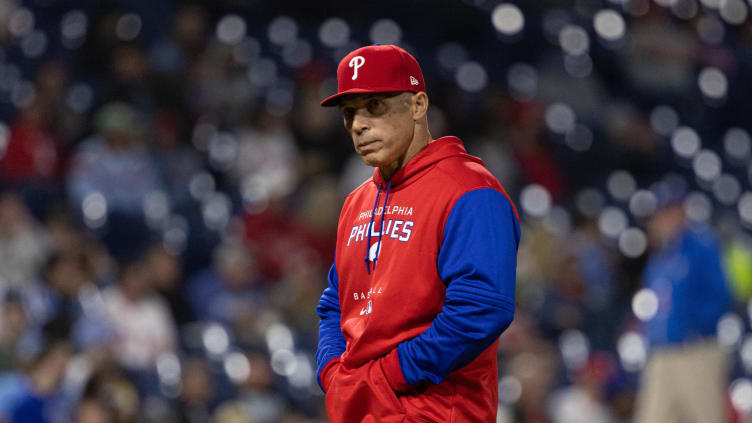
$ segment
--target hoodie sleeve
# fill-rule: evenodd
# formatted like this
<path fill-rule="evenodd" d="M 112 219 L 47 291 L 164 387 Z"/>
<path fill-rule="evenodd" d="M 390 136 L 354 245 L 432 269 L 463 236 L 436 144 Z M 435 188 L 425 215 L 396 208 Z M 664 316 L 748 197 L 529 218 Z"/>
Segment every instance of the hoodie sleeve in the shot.
<path fill-rule="evenodd" d="M 400 391 L 418 383 L 440 383 L 453 371 L 467 365 L 490 346 L 511 323 L 514 312 L 517 249 L 521 232 L 516 213 L 505 195 L 493 189 L 485 188 L 467 192 L 457 200 L 445 225 L 443 241 L 438 259 L 438 274 L 447 285 L 446 296 L 443 308 L 426 331 L 417 337 L 401 343 L 396 350 L 384 357 L 384 370 L 393 388 Z"/>
<path fill-rule="evenodd" d="M 316 311 L 320 318 L 318 349 L 316 353 L 317 369 L 317 380 L 322 390 L 325 390 L 322 378 L 334 361 L 338 359 L 345 350 L 346 346 L 346 342 L 341 331 L 341 315 L 338 292 L 338 279 L 336 267 L 333 264 L 328 274 L 328 286 L 324 291 L 317 307 Z"/>

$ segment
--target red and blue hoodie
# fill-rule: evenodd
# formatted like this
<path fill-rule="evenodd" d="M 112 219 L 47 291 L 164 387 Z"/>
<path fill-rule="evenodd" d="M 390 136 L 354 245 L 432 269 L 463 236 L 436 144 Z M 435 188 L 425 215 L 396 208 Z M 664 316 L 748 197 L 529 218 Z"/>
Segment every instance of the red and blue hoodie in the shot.
<path fill-rule="evenodd" d="M 327 410 L 332 423 L 380 422 L 496 422 L 498 396 L 497 339 L 513 320 L 517 251 L 521 233 L 517 212 L 505 191 L 477 157 L 469 155 L 457 137 L 445 137 L 432 141 L 387 182 L 378 171 L 347 197 L 340 216 L 334 265 L 328 273 L 328 284 L 317 307 L 320 323 L 317 362 L 319 383 L 326 393 Z"/>

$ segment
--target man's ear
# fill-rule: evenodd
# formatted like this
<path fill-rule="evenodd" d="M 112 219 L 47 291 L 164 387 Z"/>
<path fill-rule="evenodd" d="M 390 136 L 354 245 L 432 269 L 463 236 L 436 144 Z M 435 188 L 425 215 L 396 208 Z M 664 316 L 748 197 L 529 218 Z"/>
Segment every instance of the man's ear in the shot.
<path fill-rule="evenodd" d="M 413 95 L 412 102 L 413 119 L 416 121 L 422 118 L 426 115 L 429 103 L 429 101 L 426 92 L 418 92 Z"/>

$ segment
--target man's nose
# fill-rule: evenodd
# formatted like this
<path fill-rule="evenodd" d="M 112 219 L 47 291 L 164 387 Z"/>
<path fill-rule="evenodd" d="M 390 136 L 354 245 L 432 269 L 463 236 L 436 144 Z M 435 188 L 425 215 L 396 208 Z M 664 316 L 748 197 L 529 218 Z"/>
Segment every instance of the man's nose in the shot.
<path fill-rule="evenodd" d="M 353 114 L 352 129 L 355 133 L 360 134 L 369 129 L 369 122 L 367 118 L 363 114 L 361 111 L 359 111 Z"/>

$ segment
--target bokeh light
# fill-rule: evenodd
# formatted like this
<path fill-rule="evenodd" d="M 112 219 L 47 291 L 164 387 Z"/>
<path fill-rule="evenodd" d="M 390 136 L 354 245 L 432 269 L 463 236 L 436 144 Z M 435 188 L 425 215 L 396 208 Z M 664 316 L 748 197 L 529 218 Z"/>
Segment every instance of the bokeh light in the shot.
<path fill-rule="evenodd" d="M 67 48 L 76 48 L 82 43 L 88 28 L 88 18 L 84 12 L 76 9 L 68 12 L 63 16 L 60 27 L 63 45 Z"/>
<path fill-rule="evenodd" d="M 505 375 L 500 378 L 498 390 L 499 394 L 499 401 L 503 404 L 512 405 L 518 402 L 522 394 L 522 385 L 519 379 L 510 375 Z"/>
<path fill-rule="evenodd" d="M 36 99 L 37 91 L 35 84 L 30 81 L 21 80 L 12 87 L 11 94 L 11 101 L 14 106 L 19 109 L 25 109 L 32 105 L 35 99 Z"/>
<path fill-rule="evenodd" d="M 589 150 L 593 144 L 594 138 L 593 133 L 588 126 L 578 123 L 565 135 L 565 142 L 568 147 L 577 152 L 584 152 Z"/>
<path fill-rule="evenodd" d="M 160 379 L 160 382 L 167 385 L 178 385 L 181 381 L 181 375 L 182 367 L 179 358 L 173 353 L 162 353 L 157 359 L 156 365 L 157 373 Z"/>
<path fill-rule="evenodd" d="M 522 63 L 516 63 L 511 66 L 507 72 L 507 81 L 512 97 L 519 101 L 525 102 L 534 99 L 537 93 L 537 73 L 534 67 L 528 64 Z"/>
<path fill-rule="evenodd" d="M 297 40 L 298 34 L 298 26 L 295 20 L 288 16 L 279 16 L 271 21 L 268 27 L 267 35 L 270 42 L 278 46 L 285 46 Z"/>
<path fill-rule="evenodd" d="M 575 25 L 565 25 L 559 34 L 559 43 L 562 49 L 568 54 L 574 56 L 579 56 L 589 52 L 590 42 L 589 37 L 586 31 L 582 27 Z"/>
<path fill-rule="evenodd" d="M 716 100 L 726 97 L 728 86 L 728 81 L 724 73 L 719 68 L 709 67 L 701 70 L 698 77 L 698 84 L 701 91 L 708 98 Z"/>
<path fill-rule="evenodd" d="M 459 87 L 468 92 L 473 93 L 479 92 L 486 88 L 488 81 L 488 76 L 484 67 L 477 62 L 469 61 L 458 67 L 456 74 L 456 80 Z"/>
<path fill-rule="evenodd" d="M 250 37 L 244 37 L 241 41 L 233 46 L 232 51 L 232 55 L 236 62 L 243 65 L 247 65 L 253 62 L 259 58 L 261 54 L 261 44 L 256 38 Z"/>
<path fill-rule="evenodd" d="M 277 323 L 270 325 L 266 332 L 266 340 L 269 351 L 272 352 L 279 350 L 292 350 L 294 346 L 294 340 L 290 328 L 283 324 Z"/>
<path fill-rule="evenodd" d="M 250 377 L 251 371 L 250 363 L 247 357 L 241 352 L 235 351 L 226 356 L 223 361 L 223 368 L 231 381 L 236 384 L 242 384 Z"/>
<path fill-rule="evenodd" d="M 559 339 L 559 348 L 566 368 L 571 371 L 576 371 L 583 367 L 587 361 L 590 354 L 590 347 L 588 339 L 581 331 L 571 329 L 562 333 Z"/>
<path fill-rule="evenodd" d="M 202 214 L 204 223 L 207 228 L 217 231 L 221 231 L 225 229 L 232 215 L 232 202 L 227 194 L 219 192 L 214 192 L 208 196 L 202 205 Z"/>
<path fill-rule="evenodd" d="M 31 10 L 24 8 L 18 8 L 11 13 L 8 20 L 8 29 L 11 35 L 15 37 L 22 37 L 30 33 L 34 29 L 35 23 L 35 18 Z"/>
<path fill-rule="evenodd" d="M 576 117 L 574 111 L 569 105 L 562 103 L 554 103 L 546 108 L 544 119 L 548 127 L 552 132 L 563 135 L 573 130 L 576 122 Z"/>
<path fill-rule="evenodd" d="M 732 313 L 728 313 L 721 318 L 718 322 L 717 335 L 719 345 L 727 351 L 733 350 L 741 341 L 744 329 L 744 324 L 741 318 L 737 315 Z"/>
<path fill-rule="evenodd" d="M 650 115 L 651 126 L 656 133 L 663 136 L 668 136 L 672 135 L 679 125 L 679 118 L 677 112 L 673 107 L 666 105 L 660 105 L 653 108 Z"/>
<path fill-rule="evenodd" d="M 25 56 L 29 58 L 37 58 L 43 55 L 47 49 L 48 41 L 47 36 L 42 30 L 34 30 L 23 38 L 21 44 L 21 48 Z"/>
<path fill-rule="evenodd" d="M 78 113 L 83 113 L 89 110 L 93 104 L 94 96 L 93 90 L 89 85 L 81 83 L 82 84 L 77 84 L 71 87 L 67 97 L 66 104 L 74 111 Z"/>
<path fill-rule="evenodd" d="M 10 131 L 8 127 L 5 123 L 0 122 L 0 160 L 5 155 L 6 150 L 9 143 L 9 139 Z"/>
<path fill-rule="evenodd" d="M 370 38 L 373 43 L 384 44 L 399 44 L 402 37 L 402 31 L 399 25 L 393 19 L 381 19 L 373 23 L 371 27 L 369 35 Z"/>
<path fill-rule="evenodd" d="M 752 192 L 746 191 L 740 198 L 738 205 L 738 212 L 739 216 L 742 221 L 748 228 L 752 228 Z"/>
<path fill-rule="evenodd" d="M 746 378 L 741 378 L 733 381 L 732 382 L 729 388 L 729 395 L 732 406 L 735 410 L 743 415 L 749 415 L 752 411 L 752 381 Z"/>
<path fill-rule="evenodd" d="M 720 0 L 719 7 L 721 17 L 729 24 L 734 25 L 741 25 L 747 20 L 748 12 L 747 7 L 742 0 Z"/>
<path fill-rule="evenodd" d="M 721 43 L 725 36 L 726 31 L 723 22 L 712 14 L 705 14 L 697 21 L 696 30 L 701 40 L 710 45 L 716 45 Z"/>
<path fill-rule="evenodd" d="M 675 0 L 671 6 L 671 10 L 675 17 L 682 19 L 687 20 L 693 19 L 697 15 L 699 8 L 696 0 Z"/>
<path fill-rule="evenodd" d="M 742 343 L 739 353 L 744 369 L 748 373 L 752 372 L 752 335 L 746 335 Z"/>
<path fill-rule="evenodd" d="M 748 132 L 742 128 L 732 127 L 727 130 L 724 136 L 724 149 L 727 156 L 733 163 L 747 163 L 750 158 L 752 149 L 752 140 Z"/>
<path fill-rule="evenodd" d="M 169 201 L 167 194 L 161 191 L 152 191 L 144 198 L 142 207 L 147 224 L 151 227 L 155 229 L 162 227 L 168 217 L 170 212 Z"/>
<path fill-rule="evenodd" d="M 451 71 L 456 70 L 459 66 L 467 61 L 468 53 L 466 48 L 459 43 L 455 42 L 449 42 L 441 45 L 437 50 L 437 58 L 440 65 L 444 68 Z"/>
<path fill-rule="evenodd" d="M 603 209 L 598 219 L 598 226 L 601 233 L 608 238 L 617 238 L 626 228 L 628 223 L 626 214 L 619 208 L 609 206 Z"/>
<path fill-rule="evenodd" d="M 340 18 L 333 17 L 325 20 L 319 28 L 319 38 L 322 44 L 328 47 L 334 48 L 343 46 L 350 40 L 350 28 L 346 21 Z"/>
<path fill-rule="evenodd" d="M 702 5 L 709 9 L 718 9 L 720 5 L 720 0 L 700 0 Z"/>
<path fill-rule="evenodd" d="M 559 236 L 564 237 L 570 233 L 572 229 L 572 218 L 569 212 L 563 207 L 555 204 L 543 218 L 543 226 L 551 233 Z"/>
<path fill-rule="evenodd" d="M 701 180 L 706 181 L 713 181 L 720 176 L 722 169 L 722 163 L 718 155 L 714 152 L 710 150 L 702 150 L 694 157 L 692 165 L 696 176 Z"/>
<path fill-rule="evenodd" d="M 217 25 L 216 32 L 217 39 L 223 43 L 232 45 L 240 42 L 245 37 L 246 31 L 246 24 L 244 19 L 238 15 L 234 14 L 228 14 L 220 19 Z"/>
<path fill-rule="evenodd" d="M 313 48 L 306 40 L 297 40 L 296 41 L 289 43 L 284 47 L 282 55 L 284 63 L 293 68 L 299 68 L 309 63 L 313 57 Z"/>
<path fill-rule="evenodd" d="M 676 129 L 673 133 L 671 139 L 671 145 L 675 153 L 680 157 L 686 159 L 690 159 L 696 155 L 700 149 L 701 145 L 700 137 L 694 129 L 684 126 Z"/>
<path fill-rule="evenodd" d="M 278 73 L 277 64 L 272 59 L 264 58 L 254 61 L 248 70 L 248 77 L 250 82 L 254 85 L 260 87 L 267 87 L 271 85 L 276 81 Z"/>
<path fill-rule="evenodd" d="M 629 372 L 636 372 L 641 370 L 644 366 L 647 359 L 647 343 L 643 336 L 635 332 L 626 332 L 620 336 L 617 343 L 617 349 L 622 367 Z"/>
<path fill-rule="evenodd" d="M 626 26 L 624 19 L 618 12 L 610 9 L 605 9 L 595 13 L 593 20 L 596 33 L 605 40 L 611 42 L 618 41 L 624 37 Z"/>
<path fill-rule="evenodd" d="M 176 255 L 181 253 L 185 250 L 189 231 L 189 226 L 187 221 L 183 216 L 177 215 L 171 215 L 166 221 L 162 235 L 162 244 L 168 253 Z"/>
<path fill-rule="evenodd" d="M 725 173 L 713 182 L 712 190 L 716 198 L 721 204 L 729 206 L 735 205 L 741 193 L 742 187 L 737 178 L 730 174 Z"/>
<path fill-rule="evenodd" d="M 624 170 L 616 170 L 610 174 L 607 180 L 607 187 L 610 194 L 614 199 L 621 201 L 628 201 L 636 189 L 636 182 L 632 174 Z"/>
<path fill-rule="evenodd" d="M 266 97 L 266 109 L 271 116 L 282 117 L 288 114 L 292 111 L 294 104 L 294 95 L 292 91 L 286 88 L 280 88 L 282 87 L 270 90 Z"/>
<path fill-rule="evenodd" d="M 647 237 L 643 230 L 639 228 L 629 228 L 620 233 L 618 243 L 619 251 L 625 256 L 632 259 L 637 258 L 643 255 L 647 249 L 648 243 Z"/>
<path fill-rule="evenodd" d="M 509 3 L 504 3 L 497 6 L 493 11 L 491 16 L 493 25 L 496 30 L 502 34 L 509 36 L 518 34 L 524 27 L 525 21 L 523 13 L 516 5 Z"/>
<path fill-rule="evenodd" d="M 692 192 L 686 197 L 684 204 L 685 212 L 687 216 L 691 221 L 703 223 L 708 221 L 711 217 L 713 213 L 713 206 L 708 196 L 701 192 Z"/>
<path fill-rule="evenodd" d="M 274 372 L 282 376 L 290 376 L 297 370 L 298 362 L 293 352 L 286 349 L 280 349 L 273 352 L 271 356 L 271 366 Z"/>
<path fill-rule="evenodd" d="M 218 357 L 224 354 L 228 350 L 230 343 L 229 335 L 223 327 L 217 324 L 210 324 L 203 330 L 202 339 L 203 345 L 207 352 L 212 356 Z"/>
<path fill-rule="evenodd" d="M 209 158 L 212 168 L 219 171 L 227 171 L 233 164 L 237 156 L 238 147 L 238 143 L 235 137 L 232 133 L 223 131 L 218 133 L 217 135 L 211 139 L 208 146 Z"/>
<path fill-rule="evenodd" d="M 634 192 L 629 201 L 629 207 L 631 214 L 636 217 L 643 218 L 650 216 L 656 210 L 657 204 L 657 196 L 651 191 L 642 189 Z"/>
<path fill-rule="evenodd" d="M 107 220 L 108 206 L 107 202 L 103 194 L 99 192 L 92 192 L 83 199 L 81 207 L 85 223 L 89 228 L 96 229 L 100 228 L 105 225 Z"/>
<path fill-rule="evenodd" d="M 655 292 L 649 288 L 642 288 L 632 297 L 632 311 L 639 320 L 646 322 L 654 318 L 658 310 L 659 304 L 658 298 Z"/>
<path fill-rule="evenodd" d="M 118 19 L 115 30 L 118 38 L 125 41 L 132 41 L 138 37 L 142 28 L 142 21 L 140 15 L 133 13 L 126 13 Z"/>
<path fill-rule="evenodd" d="M 574 55 L 568 54 L 564 56 L 564 65 L 565 69 L 570 76 L 577 78 L 587 78 L 592 74 L 593 66 L 592 60 L 588 54 Z"/>
<path fill-rule="evenodd" d="M 601 212 L 605 204 L 605 199 L 599 191 L 593 188 L 585 188 L 578 192 L 575 199 L 575 202 L 578 212 L 585 216 L 592 217 L 590 218 L 597 217 Z"/>
<path fill-rule="evenodd" d="M 193 198 L 197 200 L 202 201 L 214 192 L 216 185 L 214 178 L 209 172 L 199 172 L 191 177 L 189 181 L 189 191 Z"/>
<path fill-rule="evenodd" d="M 295 368 L 288 376 L 288 380 L 291 385 L 298 388 L 307 388 L 312 386 L 313 380 L 315 373 L 309 358 L 304 354 L 298 352 L 295 355 L 295 360 L 296 364 Z"/>
<path fill-rule="evenodd" d="M 520 202 L 525 213 L 534 217 L 543 217 L 550 211 L 552 199 L 548 191 L 542 185 L 532 184 L 527 186 L 522 190 Z"/>

